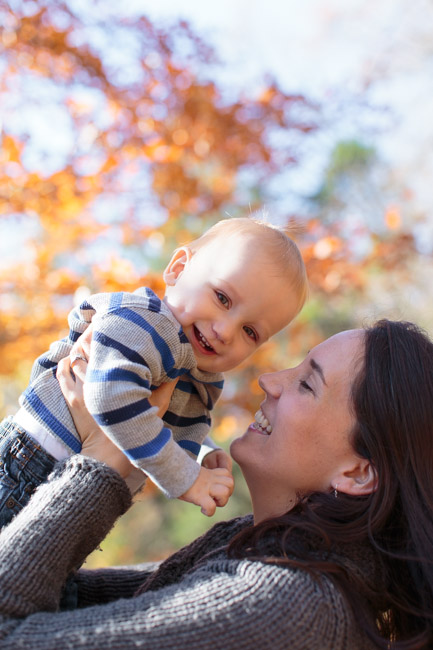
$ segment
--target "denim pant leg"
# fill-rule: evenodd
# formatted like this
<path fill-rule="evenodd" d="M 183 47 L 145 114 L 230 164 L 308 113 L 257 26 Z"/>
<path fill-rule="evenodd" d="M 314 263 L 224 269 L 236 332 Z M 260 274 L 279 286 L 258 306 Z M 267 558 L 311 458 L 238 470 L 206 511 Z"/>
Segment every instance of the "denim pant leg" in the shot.
<path fill-rule="evenodd" d="M 53 468 L 56 460 L 47 452 L 29 435 L 9 417 L 0 424 L 0 529 L 10 522 L 17 513 L 26 505 L 35 489 L 46 480 Z M 77 607 L 78 598 L 77 587 L 74 577 L 70 575 L 66 582 L 60 603 L 60 609 L 73 609 Z"/>
<path fill-rule="evenodd" d="M 18 512 L 26 505 L 35 489 L 48 477 L 56 461 L 53 457 L 40 447 L 37 442 L 20 427 L 9 417 L 0 424 L 0 528 L 9 523 Z"/>

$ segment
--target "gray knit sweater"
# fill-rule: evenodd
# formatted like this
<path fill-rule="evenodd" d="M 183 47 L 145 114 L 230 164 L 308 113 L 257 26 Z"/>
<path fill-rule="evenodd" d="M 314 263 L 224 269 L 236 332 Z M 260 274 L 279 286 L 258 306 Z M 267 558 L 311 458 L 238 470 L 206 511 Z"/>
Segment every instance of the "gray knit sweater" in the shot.
<path fill-rule="evenodd" d="M 223 547 L 233 535 L 251 522 L 250 516 L 218 524 L 200 538 L 171 557 L 158 568 L 153 565 L 130 568 L 78 572 L 79 610 L 57 612 L 62 586 L 69 572 L 79 566 L 105 536 L 115 521 L 130 505 L 130 494 L 122 479 L 105 465 L 78 455 L 58 464 L 48 483 L 39 487 L 29 504 L 0 534 L 0 647 L 4 650 L 22 648 L 33 650 L 96 649 L 114 648 L 235 650 L 252 649 L 368 650 L 373 647 L 361 633 L 350 609 L 341 594 L 327 577 L 317 581 L 305 572 L 245 559 L 229 559 Z M 373 581 L 376 571 L 367 548 L 362 566 L 347 554 L 343 559 L 348 570 L 362 571 L 366 578 Z"/>

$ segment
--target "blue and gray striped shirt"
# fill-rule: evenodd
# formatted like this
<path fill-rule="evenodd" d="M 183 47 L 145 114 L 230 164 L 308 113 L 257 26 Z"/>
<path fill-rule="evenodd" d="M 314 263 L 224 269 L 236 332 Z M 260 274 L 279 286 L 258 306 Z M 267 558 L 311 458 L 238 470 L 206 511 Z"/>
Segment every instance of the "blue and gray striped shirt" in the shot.
<path fill-rule="evenodd" d="M 68 315 L 69 333 L 67 338 L 54 342 L 48 351 L 35 360 L 29 385 L 20 398 L 20 404 L 46 429 L 63 443 L 71 453 L 81 452 L 81 442 L 55 376 L 58 361 L 69 354 L 74 343 L 92 322 L 93 328 L 91 348 L 84 388 L 84 395 L 86 406 L 104 432 L 127 456 L 133 464 L 147 473 L 167 496 L 178 497 L 191 487 L 198 475 L 199 467 L 195 459 L 210 428 L 210 413 L 223 388 L 223 376 L 219 373 L 212 374 L 198 370 L 191 346 L 178 322 L 165 304 L 148 288 L 141 288 L 134 292 L 102 293 L 93 295 Z M 157 409 L 151 406 L 148 399 L 153 389 L 175 378 L 179 378 L 168 409 L 162 421 L 157 415 Z"/>

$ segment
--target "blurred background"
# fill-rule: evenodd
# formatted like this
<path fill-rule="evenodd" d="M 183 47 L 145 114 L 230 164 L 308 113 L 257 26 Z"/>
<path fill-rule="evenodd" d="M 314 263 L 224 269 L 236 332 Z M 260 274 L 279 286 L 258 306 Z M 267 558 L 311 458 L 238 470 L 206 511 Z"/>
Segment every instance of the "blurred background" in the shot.
<path fill-rule="evenodd" d="M 433 6 L 430 0 L 280 0 L 159 1 L 0 0 L 0 415 L 16 412 L 18 395 L 27 384 L 33 359 L 64 333 L 68 310 L 91 291 L 133 290 L 144 283 L 162 295 L 161 272 L 173 248 L 197 236 L 218 219 L 256 213 L 277 224 L 290 224 L 307 266 L 312 291 L 307 306 L 293 324 L 235 372 L 228 374 L 223 396 L 215 412 L 213 437 L 224 447 L 247 427 L 262 398 L 256 379 L 260 373 L 296 364 L 310 347 L 339 330 L 368 323 L 382 316 L 414 320 L 432 334 L 433 278 Z M 209 521 L 192 505 L 165 499 L 150 485 L 89 561 L 89 565 L 121 564 L 163 557 L 221 519 L 250 511 L 243 479 L 236 471 L 236 490 L 230 504 Z"/>

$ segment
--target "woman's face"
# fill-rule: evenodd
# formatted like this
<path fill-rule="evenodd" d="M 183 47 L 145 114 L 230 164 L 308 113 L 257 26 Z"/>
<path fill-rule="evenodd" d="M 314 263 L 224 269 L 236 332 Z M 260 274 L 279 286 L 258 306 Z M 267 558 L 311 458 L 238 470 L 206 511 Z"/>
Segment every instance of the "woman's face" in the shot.
<path fill-rule="evenodd" d="M 353 381 L 362 366 L 364 347 L 364 334 L 362 330 L 352 330 L 337 334 L 314 348 L 300 365 L 294 368 L 261 376 L 259 382 L 266 394 L 254 421 L 242 437 L 233 441 L 231 451 L 233 458 L 241 467 L 251 492 L 255 514 L 258 508 L 260 518 L 284 513 L 295 503 L 297 496 L 307 494 L 313 491 L 331 491 L 338 486 L 339 477 L 352 471 L 355 463 L 359 460 L 350 443 L 350 437 L 355 421 L 351 408 L 350 392 Z"/>

